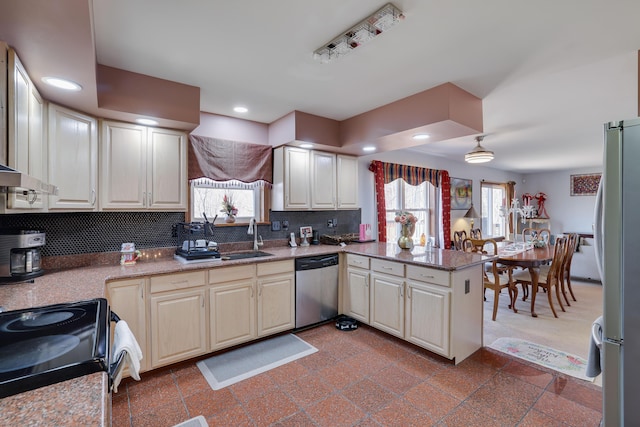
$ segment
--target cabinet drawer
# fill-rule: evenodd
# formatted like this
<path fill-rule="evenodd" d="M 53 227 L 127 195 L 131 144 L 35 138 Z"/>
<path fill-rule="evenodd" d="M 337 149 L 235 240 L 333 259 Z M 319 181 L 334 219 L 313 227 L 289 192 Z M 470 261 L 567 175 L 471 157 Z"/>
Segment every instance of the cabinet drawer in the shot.
<path fill-rule="evenodd" d="M 205 283 L 205 270 L 199 271 L 166 275 L 150 277 L 150 292 L 155 293 L 199 286 L 203 286 Z"/>
<path fill-rule="evenodd" d="M 210 269 L 209 272 L 209 283 L 212 284 L 221 283 L 244 279 L 250 279 L 254 277 L 256 269 L 255 264 L 250 265 L 246 265 L 230 267 Z"/>
<path fill-rule="evenodd" d="M 369 264 L 370 260 L 368 257 L 357 255 L 351 254 L 347 254 L 347 265 L 353 267 L 361 268 L 366 269 L 370 269 Z"/>
<path fill-rule="evenodd" d="M 257 275 L 260 276 L 270 275 L 284 273 L 290 273 L 294 272 L 294 260 L 285 260 L 283 261 L 278 261 L 261 263 L 257 264 Z"/>
<path fill-rule="evenodd" d="M 414 280 L 434 284 L 447 287 L 450 287 L 450 272 L 448 271 L 429 268 L 412 265 L 406 265 L 406 278 Z"/>
<path fill-rule="evenodd" d="M 383 273 L 397 276 L 404 277 L 404 264 L 396 262 L 389 261 L 377 259 L 371 259 L 371 269 L 374 271 Z"/>

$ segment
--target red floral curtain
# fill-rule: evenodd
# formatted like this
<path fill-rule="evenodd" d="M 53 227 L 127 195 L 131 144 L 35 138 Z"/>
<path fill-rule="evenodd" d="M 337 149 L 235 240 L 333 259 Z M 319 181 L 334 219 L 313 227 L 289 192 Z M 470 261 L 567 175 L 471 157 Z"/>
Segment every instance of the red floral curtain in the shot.
<path fill-rule="evenodd" d="M 401 178 L 411 185 L 418 185 L 426 181 L 430 183 L 441 190 L 441 202 L 442 234 L 448 238 L 440 237 L 443 242 L 444 248 L 449 248 L 450 242 L 450 209 L 451 205 L 450 196 L 450 179 L 447 170 L 438 170 L 406 165 L 372 161 L 368 169 L 374 173 L 376 195 L 378 230 L 378 241 L 382 242 L 386 242 L 386 215 L 384 185 Z"/>

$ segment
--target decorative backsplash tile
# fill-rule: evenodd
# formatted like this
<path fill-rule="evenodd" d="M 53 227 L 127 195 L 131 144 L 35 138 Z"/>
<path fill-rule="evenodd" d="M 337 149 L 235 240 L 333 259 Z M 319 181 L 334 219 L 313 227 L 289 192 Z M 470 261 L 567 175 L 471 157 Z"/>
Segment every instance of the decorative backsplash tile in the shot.
<path fill-rule="evenodd" d="M 123 242 L 134 242 L 137 249 L 142 249 L 177 246 L 177 238 L 172 235 L 172 225 L 185 220 L 185 214 L 180 212 L 76 212 L 72 213 L 45 213 L 0 215 L 0 228 L 40 230 L 45 232 L 47 242 L 42 251 L 43 257 L 104 252 L 119 252 Z M 298 236 L 300 226 L 309 226 L 323 234 L 340 234 L 357 232 L 361 217 L 361 210 L 323 211 L 271 211 L 271 221 L 289 221 L 289 230 L 271 231 L 270 224 L 258 225 L 258 233 L 265 240 L 286 239 L 292 231 Z M 247 234 L 247 225 L 214 227 L 213 239 L 219 243 L 248 242 L 253 240 L 253 236 Z M 337 227 L 331 228 L 327 226 L 328 220 L 337 220 Z"/>

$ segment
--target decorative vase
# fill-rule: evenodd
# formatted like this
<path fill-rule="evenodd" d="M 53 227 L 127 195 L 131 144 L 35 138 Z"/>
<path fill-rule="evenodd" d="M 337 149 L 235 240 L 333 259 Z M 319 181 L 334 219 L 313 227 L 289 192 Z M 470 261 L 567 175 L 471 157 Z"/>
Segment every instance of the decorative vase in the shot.
<path fill-rule="evenodd" d="M 234 215 L 228 214 L 225 220 L 226 223 L 235 223 L 236 219 Z"/>
<path fill-rule="evenodd" d="M 398 246 L 402 249 L 409 249 L 409 250 L 413 249 L 414 245 L 412 237 L 414 230 L 414 224 L 403 224 L 401 227 L 401 235 L 398 240 Z"/>

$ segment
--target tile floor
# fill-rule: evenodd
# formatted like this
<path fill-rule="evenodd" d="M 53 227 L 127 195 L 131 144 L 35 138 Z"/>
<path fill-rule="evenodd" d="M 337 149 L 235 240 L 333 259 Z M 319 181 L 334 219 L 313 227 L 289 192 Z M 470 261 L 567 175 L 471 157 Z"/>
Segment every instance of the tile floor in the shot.
<path fill-rule="evenodd" d="M 353 331 L 338 331 L 331 323 L 314 329 L 300 332 L 299 336 L 320 350 L 316 353 L 218 391 L 212 391 L 193 361 L 144 374 L 140 383 L 126 378 L 120 386 L 120 392 L 113 395 L 113 426 L 172 426 L 195 416 L 203 415 L 210 426 L 497 426 L 599 426 L 601 419 L 601 389 L 597 386 L 519 360 L 486 348 L 480 350 L 457 366 L 417 347 L 364 325 Z"/>

